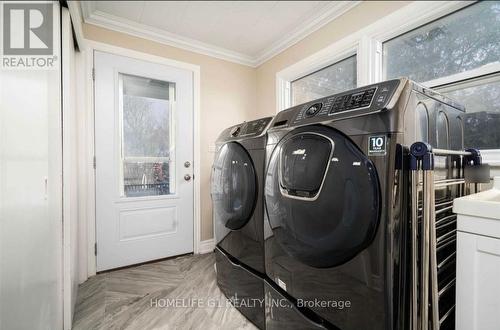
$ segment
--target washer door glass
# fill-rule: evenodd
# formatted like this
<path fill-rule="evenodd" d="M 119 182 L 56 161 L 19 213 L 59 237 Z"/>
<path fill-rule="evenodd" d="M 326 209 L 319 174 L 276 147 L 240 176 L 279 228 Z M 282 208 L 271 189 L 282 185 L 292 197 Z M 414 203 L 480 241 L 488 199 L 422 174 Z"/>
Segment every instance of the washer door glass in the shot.
<path fill-rule="evenodd" d="M 217 155 L 214 162 L 213 168 L 211 189 L 214 211 L 214 221 L 220 222 L 215 225 L 222 225 L 227 228 L 233 230 L 239 229 L 245 225 L 251 217 L 255 206 L 257 188 L 256 187 L 256 175 L 254 167 L 248 152 L 239 144 L 235 142 L 230 142 L 222 146 Z"/>
<path fill-rule="evenodd" d="M 374 165 L 349 138 L 334 129 L 323 126 L 309 126 L 296 129 L 291 132 L 280 141 L 271 155 L 265 182 L 265 196 L 268 218 L 275 237 L 283 249 L 291 256 L 310 266 L 322 268 L 335 266 L 347 262 L 368 246 L 374 238 L 380 214 L 380 190 L 378 178 Z"/>
<path fill-rule="evenodd" d="M 329 164 L 329 160 L 333 149 L 333 142 L 326 137 L 315 134 L 301 134 L 290 137 L 283 145 L 279 156 L 280 186 L 283 193 L 291 196 L 309 198 L 314 198 L 318 194 L 323 182 L 324 175 Z"/>

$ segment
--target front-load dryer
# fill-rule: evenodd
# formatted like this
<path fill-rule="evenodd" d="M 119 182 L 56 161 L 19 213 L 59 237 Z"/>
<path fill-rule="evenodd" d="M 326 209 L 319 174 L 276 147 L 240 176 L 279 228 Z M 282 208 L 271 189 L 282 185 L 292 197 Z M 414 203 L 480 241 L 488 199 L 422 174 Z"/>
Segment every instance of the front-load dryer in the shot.
<path fill-rule="evenodd" d="M 229 128 L 223 131 L 216 142 L 216 154 L 213 165 L 211 188 L 213 207 L 214 232 L 216 241 L 216 268 L 218 285 L 227 297 L 233 300 L 235 306 L 251 321 L 261 329 L 265 328 L 264 299 L 264 282 L 265 270 L 264 266 L 263 219 L 264 210 L 263 197 L 265 154 L 267 139 L 266 131 L 272 120 L 272 116 L 240 124 Z"/>
<path fill-rule="evenodd" d="M 437 148 L 461 150 L 463 108 L 449 99 L 405 79 L 397 79 L 363 87 L 300 105 L 278 113 L 268 133 L 268 157 L 265 184 L 265 202 L 268 219 L 265 230 L 265 248 L 266 272 L 270 280 L 266 285 L 266 324 L 268 329 L 313 329 L 328 328 L 348 330 L 376 329 L 409 329 L 409 235 L 408 182 L 404 172 L 406 147 L 417 141 L 424 141 Z M 454 165 L 436 161 L 437 174 L 446 179 Z M 453 198 L 454 190 L 450 189 L 439 193 Z"/>

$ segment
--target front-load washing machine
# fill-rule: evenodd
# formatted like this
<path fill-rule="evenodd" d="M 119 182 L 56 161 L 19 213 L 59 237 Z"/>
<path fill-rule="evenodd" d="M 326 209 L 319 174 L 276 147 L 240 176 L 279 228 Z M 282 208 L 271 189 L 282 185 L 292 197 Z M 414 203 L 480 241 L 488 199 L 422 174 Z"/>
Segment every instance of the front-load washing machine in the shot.
<path fill-rule="evenodd" d="M 245 316 L 262 330 L 265 326 L 264 301 L 264 282 L 265 270 L 264 266 L 263 219 L 264 210 L 263 197 L 265 154 L 267 137 L 266 132 L 272 120 L 272 116 L 240 124 L 229 128 L 223 131 L 216 142 L 216 154 L 213 166 L 211 188 L 213 207 L 214 232 L 216 241 L 216 260 L 217 282 L 222 291 Z"/>
<path fill-rule="evenodd" d="M 375 329 L 409 329 L 409 265 L 410 258 L 408 193 L 410 188 L 405 173 L 405 147 L 417 141 L 425 141 L 435 148 L 461 150 L 463 146 L 462 127 L 463 108 L 451 100 L 403 78 L 366 86 L 293 107 L 278 114 L 268 132 L 268 162 L 265 183 L 265 202 L 268 220 L 265 237 L 266 272 L 270 280 L 266 285 L 266 325 L 268 329 L 305 329 L 328 328 L 348 330 Z M 446 179 L 454 165 L 436 160 L 437 175 Z M 441 193 L 452 197 L 454 188 L 446 188 Z"/>

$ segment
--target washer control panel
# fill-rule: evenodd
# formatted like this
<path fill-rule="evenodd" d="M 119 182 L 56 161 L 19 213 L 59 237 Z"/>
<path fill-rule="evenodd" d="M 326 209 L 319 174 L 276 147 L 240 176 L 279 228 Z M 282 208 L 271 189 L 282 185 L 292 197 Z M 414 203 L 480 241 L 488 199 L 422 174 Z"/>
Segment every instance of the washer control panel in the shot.
<path fill-rule="evenodd" d="M 261 135 L 268 126 L 273 117 L 262 118 L 257 120 L 246 122 L 241 125 L 234 127 L 230 132 L 231 137 L 240 137 L 257 136 Z M 234 133 L 235 128 L 238 130 Z"/>
<path fill-rule="evenodd" d="M 375 87 L 363 91 L 350 94 L 343 95 L 335 97 L 333 104 L 329 112 L 331 114 L 348 110 L 369 107 L 372 102 L 375 92 L 378 89 Z"/>
<path fill-rule="evenodd" d="M 400 83 L 400 79 L 397 79 L 359 88 L 330 96 L 301 105 L 293 122 L 294 125 L 303 121 L 310 122 L 326 120 L 331 116 L 333 116 L 356 111 L 362 113 L 367 113 L 375 111 L 379 111 L 386 107 Z"/>

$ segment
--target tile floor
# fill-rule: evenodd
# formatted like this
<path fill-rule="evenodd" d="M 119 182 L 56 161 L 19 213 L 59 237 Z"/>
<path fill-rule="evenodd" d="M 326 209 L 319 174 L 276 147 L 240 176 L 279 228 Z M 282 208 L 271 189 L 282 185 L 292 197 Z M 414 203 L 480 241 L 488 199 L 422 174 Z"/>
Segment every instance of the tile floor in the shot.
<path fill-rule="evenodd" d="M 72 328 L 76 330 L 138 329 L 142 330 L 157 329 L 257 329 L 229 303 L 217 286 L 214 269 L 214 255 L 209 253 L 204 255 L 190 255 L 125 269 L 98 274 L 80 285 Z M 177 304 L 177 306 L 165 306 L 169 304 Z"/>

